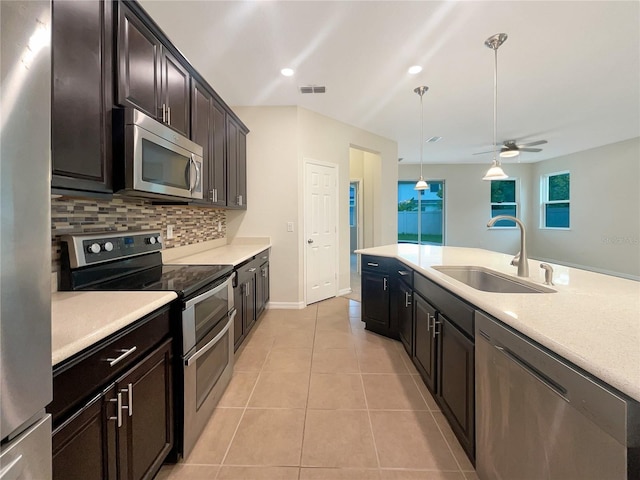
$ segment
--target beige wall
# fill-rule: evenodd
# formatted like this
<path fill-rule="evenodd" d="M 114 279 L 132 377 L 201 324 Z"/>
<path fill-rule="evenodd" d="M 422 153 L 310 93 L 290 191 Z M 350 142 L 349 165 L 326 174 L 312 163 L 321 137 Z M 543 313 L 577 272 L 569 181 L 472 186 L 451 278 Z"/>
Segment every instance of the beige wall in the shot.
<path fill-rule="evenodd" d="M 380 164 L 380 173 L 372 179 L 379 193 L 374 203 L 373 224 L 373 239 L 375 246 L 395 242 L 397 220 L 395 208 L 397 169 L 397 144 L 392 141 L 299 107 L 237 107 L 233 109 L 252 132 L 247 136 L 248 175 L 248 210 L 244 212 L 229 211 L 227 215 L 227 232 L 230 241 L 236 236 L 270 236 L 272 241 L 271 274 L 271 302 L 273 306 L 298 307 L 304 305 L 304 251 L 303 246 L 304 210 L 304 160 L 309 159 L 335 164 L 338 170 L 338 258 L 338 290 L 345 293 L 349 288 L 349 248 L 348 195 L 350 175 L 349 162 L 351 146 L 378 153 Z M 292 234 L 286 231 L 286 223 L 294 221 L 295 230 Z"/>
<path fill-rule="evenodd" d="M 531 164 L 515 164 L 507 162 L 503 165 L 506 173 L 520 180 L 520 201 L 521 217 L 527 228 L 527 246 L 530 257 L 592 270 L 635 278 L 640 278 L 640 137 L 590 150 Z M 425 179 L 445 180 L 445 232 L 447 245 L 477 247 L 513 254 L 519 250 L 519 234 L 517 230 L 488 230 L 485 225 L 490 216 L 489 200 L 490 184 L 481 180 L 488 166 L 484 164 L 424 165 Z M 567 230 L 540 229 L 540 175 L 566 170 L 571 173 L 571 228 Z M 416 180 L 419 175 L 419 165 L 400 165 L 399 180 Z"/>
<path fill-rule="evenodd" d="M 540 175 L 568 170 L 570 174 L 570 230 L 539 229 L 541 212 L 537 195 L 532 195 L 531 204 L 531 254 L 554 262 L 586 267 L 606 273 L 615 272 L 640 278 L 640 137 L 625 141 L 533 164 L 530 190 L 537 193 L 540 187 Z"/>

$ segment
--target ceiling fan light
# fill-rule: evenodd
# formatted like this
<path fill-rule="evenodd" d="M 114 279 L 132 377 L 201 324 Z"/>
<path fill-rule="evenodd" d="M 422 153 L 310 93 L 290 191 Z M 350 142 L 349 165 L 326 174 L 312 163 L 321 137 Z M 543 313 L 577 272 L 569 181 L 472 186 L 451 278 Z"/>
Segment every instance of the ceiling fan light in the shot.
<path fill-rule="evenodd" d="M 421 175 L 420 177 L 414 188 L 414 190 L 419 190 L 419 191 L 428 189 L 429 187 L 427 183 Z"/>
<path fill-rule="evenodd" d="M 483 180 L 489 181 L 492 180 L 500 180 L 510 178 L 505 173 L 499 163 L 495 161 L 493 161 L 492 165 L 483 178 Z"/>
<path fill-rule="evenodd" d="M 503 158 L 512 158 L 517 156 L 520 154 L 519 150 L 505 150 L 500 152 L 499 156 Z"/>

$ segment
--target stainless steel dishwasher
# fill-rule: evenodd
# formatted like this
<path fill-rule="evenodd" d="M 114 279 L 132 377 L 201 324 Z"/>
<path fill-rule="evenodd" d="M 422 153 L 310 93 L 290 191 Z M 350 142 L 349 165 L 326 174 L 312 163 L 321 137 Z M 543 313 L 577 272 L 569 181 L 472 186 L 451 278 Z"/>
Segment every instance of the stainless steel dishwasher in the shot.
<path fill-rule="evenodd" d="M 522 335 L 481 313 L 475 312 L 476 346 L 476 465 L 478 476 L 483 480 L 539 480 L 546 479 L 569 480 L 586 480 L 640 479 L 640 404 L 579 371 L 557 356 L 547 351 Z"/>

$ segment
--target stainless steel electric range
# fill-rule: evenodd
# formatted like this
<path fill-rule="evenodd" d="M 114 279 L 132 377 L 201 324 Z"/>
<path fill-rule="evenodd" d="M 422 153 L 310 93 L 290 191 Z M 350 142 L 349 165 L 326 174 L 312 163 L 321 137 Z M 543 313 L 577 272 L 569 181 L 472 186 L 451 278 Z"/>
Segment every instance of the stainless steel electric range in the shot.
<path fill-rule="evenodd" d="M 175 329 L 179 338 L 181 367 L 177 371 L 177 384 L 183 391 L 176 396 L 177 437 L 176 442 L 178 453 L 185 457 L 189 454 L 230 380 L 233 369 L 233 322 L 235 315 L 232 281 L 234 274 L 232 265 L 163 265 L 161 256 L 162 238 L 159 231 L 113 232 L 83 235 L 62 236 L 62 259 L 60 285 L 61 290 L 173 291 L 177 293 L 179 307 L 174 315 Z"/>

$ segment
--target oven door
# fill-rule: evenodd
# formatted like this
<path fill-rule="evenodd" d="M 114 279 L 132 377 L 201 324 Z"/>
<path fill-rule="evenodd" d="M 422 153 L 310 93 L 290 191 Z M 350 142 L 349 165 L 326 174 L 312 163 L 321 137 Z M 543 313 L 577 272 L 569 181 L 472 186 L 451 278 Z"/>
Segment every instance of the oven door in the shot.
<path fill-rule="evenodd" d="M 184 355 L 191 351 L 202 338 L 207 335 L 212 328 L 233 308 L 233 288 L 232 284 L 233 274 L 222 281 L 214 285 L 204 293 L 186 301 L 182 315 L 182 325 L 183 347 L 182 354 Z"/>
<path fill-rule="evenodd" d="M 225 318 L 217 325 L 198 343 L 193 351 L 183 357 L 184 373 L 184 405 L 183 428 L 183 459 L 188 456 L 231 379 L 233 371 L 234 347 L 233 323 L 236 312 L 234 307 Z"/>
<path fill-rule="evenodd" d="M 132 129 L 133 135 L 133 185 L 129 187 L 134 190 L 197 199 L 202 199 L 202 157 L 164 138 L 137 125 L 131 125 L 126 128 Z"/>

